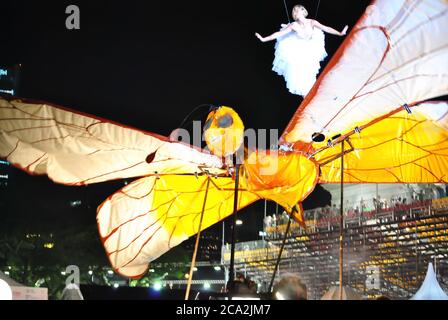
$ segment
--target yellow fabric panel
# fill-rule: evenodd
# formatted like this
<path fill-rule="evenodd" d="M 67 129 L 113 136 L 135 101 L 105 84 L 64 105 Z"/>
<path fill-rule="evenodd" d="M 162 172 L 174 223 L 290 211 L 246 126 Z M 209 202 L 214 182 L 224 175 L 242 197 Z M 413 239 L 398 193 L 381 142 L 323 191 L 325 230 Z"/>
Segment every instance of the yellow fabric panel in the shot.
<path fill-rule="evenodd" d="M 438 103 L 434 102 L 412 107 L 412 115 L 402 110 L 363 129 L 360 134 L 354 133 L 349 138 L 355 150 L 345 155 L 344 160 L 344 182 L 363 183 L 428 183 L 447 182 L 448 164 L 448 119 L 446 113 L 448 109 L 447 104 L 443 102 Z M 321 165 L 321 173 L 320 182 L 327 183 L 335 183 L 340 182 L 340 174 L 341 160 L 337 159 L 325 165 Z M 322 164 L 337 154 L 341 152 L 341 145 L 337 143 L 334 147 L 323 150 L 315 155 L 316 160 Z M 349 150 L 350 146 L 345 142 L 344 149 Z"/>
<path fill-rule="evenodd" d="M 160 177 L 152 176 L 139 179 L 128 185 L 107 199 L 98 209 L 97 221 L 102 241 L 112 266 L 119 273 L 127 277 L 136 278 L 146 272 L 149 262 L 157 258 L 170 249 L 198 232 L 200 217 L 206 191 L 207 176 L 181 175 L 161 175 Z M 205 229 L 233 213 L 234 183 L 232 178 L 213 178 L 210 181 L 201 230 Z M 241 189 L 238 199 L 238 205 L 239 209 L 260 198 L 256 194 Z"/>
<path fill-rule="evenodd" d="M 303 224 L 302 210 L 299 203 L 305 199 L 314 188 L 316 184 L 318 175 L 318 167 L 315 162 L 307 158 L 300 153 L 292 152 L 273 152 L 257 151 L 251 153 L 242 168 L 241 178 L 242 184 L 245 188 L 257 194 L 262 198 L 274 201 L 281 205 L 287 212 L 291 212 L 294 207 L 299 211 L 294 214 L 295 220 Z"/>

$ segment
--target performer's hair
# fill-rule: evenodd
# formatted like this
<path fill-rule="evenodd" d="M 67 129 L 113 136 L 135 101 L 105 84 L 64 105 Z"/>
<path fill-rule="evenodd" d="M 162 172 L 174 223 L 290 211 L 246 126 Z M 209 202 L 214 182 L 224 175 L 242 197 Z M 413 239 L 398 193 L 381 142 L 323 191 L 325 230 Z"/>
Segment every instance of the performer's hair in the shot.
<path fill-rule="evenodd" d="M 306 18 L 308 16 L 308 12 L 306 8 L 302 5 L 295 5 L 292 10 L 292 16 L 294 20 L 296 20 L 296 16 L 294 12 L 297 10 L 301 9 L 302 7 L 305 11 L 305 14 L 304 14 Z"/>

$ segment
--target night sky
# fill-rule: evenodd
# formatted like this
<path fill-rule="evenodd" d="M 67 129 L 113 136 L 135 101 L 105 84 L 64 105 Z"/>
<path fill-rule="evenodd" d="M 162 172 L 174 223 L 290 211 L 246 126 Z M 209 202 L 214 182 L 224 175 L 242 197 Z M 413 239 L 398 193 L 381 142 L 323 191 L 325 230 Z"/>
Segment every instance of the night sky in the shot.
<path fill-rule="evenodd" d="M 260 43 L 253 33 L 258 32 L 265 36 L 279 29 L 281 23 L 287 22 L 283 0 L 193 1 L 22 1 L 2 2 L 0 28 L 2 43 L 0 53 L 0 66 L 6 67 L 21 63 L 22 69 L 19 96 L 47 101 L 162 135 L 169 135 L 196 106 L 205 103 L 231 106 L 239 113 L 247 128 L 276 128 L 283 131 L 301 101 L 300 97 L 288 93 L 283 79 L 271 71 L 275 42 Z M 95 207 L 124 184 L 118 181 L 80 188 L 55 185 L 44 177 L 33 177 L 14 169 L 11 182 L 34 209 L 22 209 L 35 217 L 45 216 L 52 204 L 62 199 L 73 200 L 82 199 L 87 205 L 86 210 L 79 210 L 79 223 L 95 224 Z M 347 24 L 352 27 L 371 1 L 320 0 L 317 18 L 320 22 L 340 30 Z M 263 202 L 243 210 L 242 219 L 248 221 L 240 229 L 240 240 L 255 239 L 262 225 Z M 65 26 L 65 7 L 70 4 L 77 4 L 81 12 L 81 30 L 67 30 Z M 329 56 L 322 65 L 324 67 L 344 38 L 326 34 L 326 48 Z M 316 18 L 317 1 L 300 1 L 308 9 L 310 18 Z M 315 205 L 327 195 L 319 190 L 306 205 Z M 286 1 L 290 11 L 297 1 Z M 197 120 L 203 120 L 204 115 L 197 115 Z M 56 213 L 56 218 L 68 213 Z M 276 207 L 270 203 L 269 211 Z"/>

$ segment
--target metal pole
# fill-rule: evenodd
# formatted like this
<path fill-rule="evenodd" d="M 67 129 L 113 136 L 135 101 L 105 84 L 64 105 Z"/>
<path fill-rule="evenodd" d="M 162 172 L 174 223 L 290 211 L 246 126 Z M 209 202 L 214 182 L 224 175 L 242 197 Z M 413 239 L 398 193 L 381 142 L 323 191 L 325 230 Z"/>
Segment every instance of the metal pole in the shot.
<path fill-rule="evenodd" d="M 418 265 L 419 261 L 418 246 L 418 235 L 417 233 L 418 229 L 418 224 L 416 219 L 415 224 L 415 250 L 416 260 L 415 264 L 416 272 L 416 284 L 418 284 Z"/>
<path fill-rule="evenodd" d="M 376 185 L 376 194 L 375 207 L 375 211 L 376 215 L 378 215 L 379 209 L 379 201 L 378 186 L 378 182 Z"/>
<path fill-rule="evenodd" d="M 205 209 L 206 202 L 208 194 L 210 179 L 210 177 L 207 177 L 206 191 L 205 193 L 202 210 L 201 213 L 197 236 L 192 260 L 190 268 L 189 275 L 186 292 L 185 296 L 185 300 L 188 300 L 190 291 L 193 274 L 194 267 L 195 265 L 197 252 L 198 250 L 199 242 L 201 231 L 202 222 Z"/>
<path fill-rule="evenodd" d="M 434 256 L 434 272 L 437 278 L 437 258 L 438 257 Z"/>
<path fill-rule="evenodd" d="M 235 252 L 236 230 L 237 213 L 238 205 L 238 198 L 239 178 L 239 174 L 240 164 L 237 163 L 235 166 L 235 183 L 234 200 L 234 204 L 233 221 L 231 227 L 231 252 L 229 272 L 229 280 L 232 284 L 230 289 L 233 290 L 233 281 L 235 278 L 235 273 L 234 262 Z"/>
<path fill-rule="evenodd" d="M 225 266 L 224 265 L 224 253 L 226 248 L 225 247 L 225 222 L 223 219 L 222 224 L 222 238 L 221 255 L 221 262 L 223 266 L 224 272 L 224 288 L 226 288 L 227 280 L 227 270 Z"/>
<path fill-rule="evenodd" d="M 265 224 L 267 213 L 267 201 L 265 198 L 264 203 L 264 214 L 263 225 L 263 229 L 262 240 L 265 240 L 266 227 Z"/>
<path fill-rule="evenodd" d="M 343 276 L 343 231 L 344 227 L 343 225 L 344 221 L 343 210 L 344 207 L 343 202 L 343 189 L 344 177 L 343 179 L 344 173 L 344 144 L 345 140 L 343 140 L 341 146 L 341 152 L 342 150 L 341 157 L 341 175 L 340 192 L 341 190 L 340 197 L 340 203 L 341 201 L 340 210 L 340 223 L 339 252 L 340 250 L 339 259 L 339 299 L 342 300 Z"/>
<path fill-rule="evenodd" d="M 222 224 L 222 248 L 224 248 L 225 244 L 225 223 L 223 219 Z"/>
<path fill-rule="evenodd" d="M 280 249 L 276 262 L 274 269 L 273 275 L 272 275 L 270 283 L 268 290 L 268 292 L 271 292 L 272 288 L 275 278 L 279 265 L 281 258 L 282 253 L 286 242 L 287 237 L 290 227 L 292 220 L 292 216 L 297 210 L 295 206 L 292 211 L 289 215 L 288 223 L 286 229 Z"/>

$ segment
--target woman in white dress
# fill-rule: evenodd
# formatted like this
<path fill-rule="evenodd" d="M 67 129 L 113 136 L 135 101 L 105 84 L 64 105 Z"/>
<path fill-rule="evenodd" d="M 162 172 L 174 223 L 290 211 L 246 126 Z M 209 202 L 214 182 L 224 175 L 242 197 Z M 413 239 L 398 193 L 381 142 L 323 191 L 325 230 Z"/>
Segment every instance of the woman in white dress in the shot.
<path fill-rule="evenodd" d="M 304 96 L 309 92 L 315 81 L 320 68 L 320 63 L 327 55 L 325 48 L 324 32 L 340 36 L 344 36 L 349 26 L 347 26 L 340 32 L 330 27 L 323 25 L 315 20 L 306 18 L 308 13 L 304 6 L 300 5 L 295 5 L 292 11 L 293 22 L 287 25 L 283 25 L 281 30 L 263 38 L 259 33 L 254 34 L 263 42 L 265 42 L 277 39 L 275 50 L 275 56 L 272 70 L 285 78 L 286 84 L 289 91 L 294 94 Z"/>

